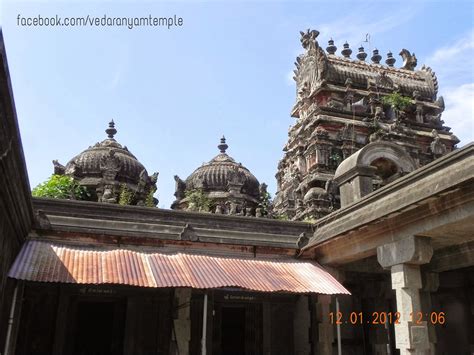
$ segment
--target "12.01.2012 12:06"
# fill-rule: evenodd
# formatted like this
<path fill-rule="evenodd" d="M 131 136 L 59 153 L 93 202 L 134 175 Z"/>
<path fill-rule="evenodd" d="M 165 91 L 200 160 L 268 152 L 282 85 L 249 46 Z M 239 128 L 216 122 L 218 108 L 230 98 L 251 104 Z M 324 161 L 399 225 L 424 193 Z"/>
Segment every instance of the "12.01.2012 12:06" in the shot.
<path fill-rule="evenodd" d="M 377 311 L 365 316 L 363 312 L 350 312 L 347 316 L 342 312 L 329 312 L 329 318 L 330 322 L 337 325 L 344 324 L 350 324 L 354 325 L 359 324 L 383 325 L 387 323 L 392 324 L 398 324 L 402 321 L 400 312 L 379 312 Z M 417 324 L 421 324 L 424 322 L 429 322 L 434 325 L 438 324 L 443 325 L 446 321 L 445 312 L 432 312 L 428 313 L 418 312 L 411 312 L 407 321 Z"/>

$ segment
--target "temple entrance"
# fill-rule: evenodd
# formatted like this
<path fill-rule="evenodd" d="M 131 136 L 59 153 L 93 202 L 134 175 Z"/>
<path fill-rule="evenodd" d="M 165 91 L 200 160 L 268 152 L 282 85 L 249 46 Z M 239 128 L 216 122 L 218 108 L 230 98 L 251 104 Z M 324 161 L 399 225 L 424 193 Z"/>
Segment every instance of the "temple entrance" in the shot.
<path fill-rule="evenodd" d="M 262 311 L 261 304 L 251 303 L 241 303 L 226 302 L 215 304 L 215 314 L 213 335 L 214 341 L 214 353 L 227 355 L 258 354 L 262 353 Z"/>
<path fill-rule="evenodd" d="M 244 307 L 224 307 L 222 310 L 222 331 L 221 335 L 222 349 L 223 354 L 245 354 L 245 315 L 246 311 Z"/>
<path fill-rule="evenodd" d="M 68 347 L 70 349 L 69 353 L 77 355 L 102 355 L 123 354 L 123 343 L 125 324 L 125 314 L 126 304 L 125 300 L 120 299 L 96 300 L 89 300 L 79 301 L 72 307 L 75 307 L 75 314 L 74 321 L 71 325 L 71 342 Z"/>

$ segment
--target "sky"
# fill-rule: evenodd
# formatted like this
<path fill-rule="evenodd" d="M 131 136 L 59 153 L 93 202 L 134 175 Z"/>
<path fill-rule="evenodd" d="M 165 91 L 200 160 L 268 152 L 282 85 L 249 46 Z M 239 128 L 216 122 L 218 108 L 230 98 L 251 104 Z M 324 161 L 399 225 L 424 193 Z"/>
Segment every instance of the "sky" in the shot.
<path fill-rule="evenodd" d="M 289 113 L 296 99 L 295 84 L 291 78 L 296 56 L 302 52 L 299 31 L 309 28 L 319 30 L 318 42 L 325 48 L 329 39 L 334 38 L 339 51 L 347 40 L 355 54 L 359 45 L 370 35 L 370 42 L 364 44 L 367 52 L 377 47 L 383 56 L 390 50 L 395 54 L 404 48 L 416 53 L 419 69 L 425 63 L 437 73 L 441 95 L 445 98 L 446 108 L 442 118 L 461 140 L 460 147 L 474 140 L 474 6 L 472 1 L 351 1 L 343 0 L 300 2 L 270 1 L 205 1 L 146 2 L 142 1 L 24 2 L 0 0 L 0 21 L 3 31 L 18 118 L 31 187 L 47 179 L 53 172 L 52 160 L 57 159 L 64 165 L 73 157 L 91 145 L 106 138 L 105 130 L 109 121 L 114 118 L 118 132 L 115 138 L 129 149 L 147 169 L 149 173 L 159 172 L 157 197 L 161 208 L 169 208 L 174 198 L 174 174 L 184 179 L 203 163 L 217 155 L 219 139 L 224 133 L 229 147 L 227 153 L 248 168 L 260 181 L 268 184 L 272 196 L 276 191 L 275 175 L 289 128 L 294 122 Z M 181 26 L 136 27 L 131 29 L 125 26 L 39 27 L 18 25 L 18 18 L 39 17 L 105 17 L 175 17 L 184 19 Z M 403 61 L 397 56 L 396 67 Z"/>

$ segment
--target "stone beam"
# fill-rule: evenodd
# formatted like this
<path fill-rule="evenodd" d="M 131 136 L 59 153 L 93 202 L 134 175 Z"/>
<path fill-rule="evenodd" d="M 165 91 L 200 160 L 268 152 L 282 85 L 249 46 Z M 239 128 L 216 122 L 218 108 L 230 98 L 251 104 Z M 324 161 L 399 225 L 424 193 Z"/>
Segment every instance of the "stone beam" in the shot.
<path fill-rule="evenodd" d="M 424 204 L 427 200 L 454 189 L 472 185 L 474 178 L 474 142 L 460 149 L 455 151 L 393 182 L 345 208 L 338 210 L 316 222 L 316 232 L 304 250 L 310 249 L 330 239 L 335 238 L 349 231 L 377 221 L 382 218 L 386 218 L 394 213 L 398 213 L 406 209 L 415 208 L 419 205 Z"/>
<path fill-rule="evenodd" d="M 474 241 L 452 246 L 439 250 L 436 250 L 430 263 L 428 267 L 430 271 L 438 272 L 442 272 L 472 266 L 474 265 Z"/>
<path fill-rule="evenodd" d="M 424 235 L 429 236 L 431 231 L 435 230 L 447 225 L 454 225 L 458 223 L 463 223 L 474 216 L 474 187 L 454 191 L 449 194 L 439 197 L 423 205 L 418 206 L 402 213 L 396 214 L 369 225 L 349 231 L 344 235 L 332 239 L 313 248 L 314 256 L 321 264 L 340 265 L 359 260 L 375 255 L 378 246 L 404 239 L 408 235 Z M 445 244 L 449 244 L 449 235 L 442 239 Z"/>

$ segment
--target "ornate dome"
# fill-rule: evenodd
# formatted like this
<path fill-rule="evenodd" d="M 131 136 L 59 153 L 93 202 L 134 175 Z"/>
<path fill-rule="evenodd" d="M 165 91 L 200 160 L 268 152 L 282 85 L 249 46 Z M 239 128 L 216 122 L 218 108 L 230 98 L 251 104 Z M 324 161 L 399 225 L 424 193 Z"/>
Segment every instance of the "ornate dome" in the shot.
<path fill-rule="evenodd" d="M 78 180 L 88 179 L 81 182 L 85 185 L 94 184 L 98 180 L 102 179 L 103 171 L 108 167 L 112 167 L 116 164 L 117 171 L 115 179 L 123 183 L 138 184 L 142 171 L 147 170 L 128 149 L 126 146 L 122 147 L 113 137 L 117 132 L 113 120 L 109 123 L 109 127 L 106 131 L 108 138 L 90 147 L 73 158 L 68 162 L 65 168 L 65 174 L 73 176 Z"/>
<path fill-rule="evenodd" d="M 226 150 L 228 146 L 225 142 L 225 137 L 223 137 L 219 146 L 220 153 L 210 161 L 204 164 L 193 172 L 185 181 L 187 189 L 205 189 L 211 191 L 228 191 L 229 184 L 242 186 L 240 192 L 251 196 L 255 198 L 259 198 L 259 182 L 249 170 L 240 163 L 236 163 L 233 158 L 226 154 Z"/>
<path fill-rule="evenodd" d="M 128 149 L 117 142 L 113 137 L 117 133 L 113 119 L 105 131 L 108 136 L 106 139 L 90 147 L 73 158 L 67 163 L 65 167 L 58 163 L 58 161 L 53 161 L 55 174 L 64 174 L 73 177 L 79 184 L 88 188 L 93 200 L 113 203 L 118 202 L 120 190 L 125 188 L 130 192 L 128 196 L 129 201 L 125 204 L 145 204 L 148 195 L 152 195 L 156 188 L 156 184 L 158 172 L 149 177 L 146 169 Z M 158 201 L 154 200 L 155 206 Z"/>
<path fill-rule="evenodd" d="M 207 204 L 204 209 L 215 213 L 228 214 L 262 215 L 262 196 L 266 194 L 266 184 L 261 185 L 252 173 L 246 168 L 242 164 L 238 163 L 226 153 L 228 146 L 224 136 L 218 146 L 220 153 L 210 161 L 197 169 L 184 181 L 175 175 L 176 185 L 176 200 L 171 207 L 178 209 L 190 209 L 195 208 L 195 204 L 200 202 L 193 201 L 201 194 Z M 193 196 L 195 192 L 199 195 Z"/>

